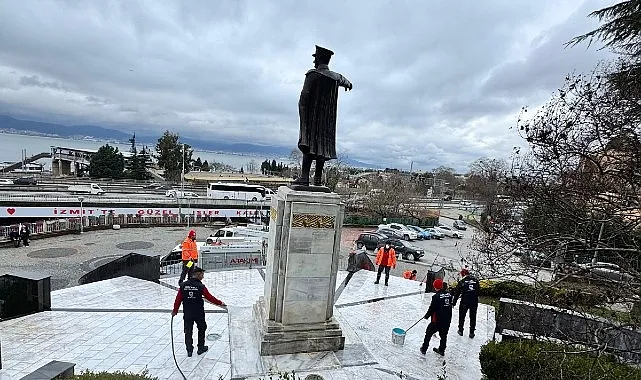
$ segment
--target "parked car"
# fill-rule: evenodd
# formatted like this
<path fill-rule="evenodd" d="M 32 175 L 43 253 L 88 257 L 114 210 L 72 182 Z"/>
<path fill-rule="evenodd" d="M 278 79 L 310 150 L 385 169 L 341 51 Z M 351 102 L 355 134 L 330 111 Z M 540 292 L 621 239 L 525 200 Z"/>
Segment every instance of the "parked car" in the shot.
<path fill-rule="evenodd" d="M 359 249 L 363 247 L 363 246 L 367 249 L 374 250 L 387 240 L 390 238 L 385 235 L 374 232 L 362 232 L 356 240 L 356 244 Z"/>
<path fill-rule="evenodd" d="M 403 259 L 408 260 L 412 260 L 417 261 L 426 254 L 423 249 L 414 245 L 410 242 L 398 239 L 389 239 L 390 244 L 394 249 Z M 385 244 L 383 241 L 379 246 L 379 248 Z"/>
<path fill-rule="evenodd" d="M 466 223 L 462 220 L 455 220 L 453 223 L 453 227 L 459 230 L 466 230 Z"/>
<path fill-rule="evenodd" d="M 440 239 L 444 238 L 445 234 L 439 231 L 434 228 L 426 228 L 428 229 L 424 229 L 431 235 L 431 238 L 436 239 Z"/>
<path fill-rule="evenodd" d="M 399 232 L 405 240 L 414 240 L 418 239 L 418 235 L 417 232 L 407 227 L 406 225 L 398 223 L 390 223 L 388 224 L 384 224 L 377 226 L 380 228 L 387 228 L 395 230 Z"/>
<path fill-rule="evenodd" d="M 166 195 L 167 197 L 176 198 L 197 198 L 200 196 L 199 195 L 193 192 L 189 191 L 183 191 L 172 189 L 166 191 Z"/>
<path fill-rule="evenodd" d="M 36 178 L 32 177 L 22 177 L 15 179 L 13 182 L 13 184 L 18 185 L 26 185 L 28 186 L 37 185 L 37 181 Z"/>
<path fill-rule="evenodd" d="M 538 251 L 532 250 L 521 250 L 520 255 L 520 259 L 522 263 L 529 265 L 547 268 L 551 268 L 552 264 L 552 260 L 549 256 L 544 253 Z"/>
<path fill-rule="evenodd" d="M 634 281 L 634 276 L 625 272 L 616 264 L 604 262 L 594 262 L 596 263 L 579 264 L 576 266 L 586 272 L 588 277 L 596 279 L 607 280 L 618 282 L 624 282 L 628 283 Z"/>
<path fill-rule="evenodd" d="M 159 190 L 166 189 L 164 190 L 171 189 L 166 185 L 164 185 L 160 183 L 155 182 L 147 185 L 143 186 L 143 189 L 148 189 Z"/>
<path fill-rule="evenodd" d="M 461 232 L 457 231 L 450 227 L 445 225 L 440 225 L 433 228 L 436 230 L 442 233 L 446 236 L 460 239 L 463 238 L 463 234 Z"/>
<path fill-rule="evenodd" d="M 404 238 L 402 234 L 398 231 L 393 229 L 387 228 L 379 228 L 374 232 L 384 235 L 389 238 L 403 239 Z"/>
<path fill-rule="evenodd" d="M 407 227 L 417 232 L 418 238 L 420 240 L 430 240 L 432 237 L 430 233 L 428 231 L 421 228 L 417 226 L 409 225 L 407 225 Z"/>

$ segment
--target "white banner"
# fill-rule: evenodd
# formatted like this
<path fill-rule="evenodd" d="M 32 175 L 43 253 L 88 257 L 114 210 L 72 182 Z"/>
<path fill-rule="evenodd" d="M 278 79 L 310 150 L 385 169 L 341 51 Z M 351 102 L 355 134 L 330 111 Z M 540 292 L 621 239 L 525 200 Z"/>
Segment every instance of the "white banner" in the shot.
<path fill-rule="evenodd" d="M 267 210 L 237 209 L 212 209 L 190 208 L 157 208 L 153 207 L 149 208 L 97 208 L 92 206 L 80 208 L 81 207 L 41 207 L 1 206 L 0 211 L 0 217 L 7 217 L 20 218 L 31 217 L 54 218 L 62 218 L 79 217 L 81 213 L 85 216 L 124 215 L 136 215 L 152 217 L 173 216 L 179 215 L 179 212 L 184 215 L 220 217 L 255 217 L 259 215 L 267 217 Z"/>

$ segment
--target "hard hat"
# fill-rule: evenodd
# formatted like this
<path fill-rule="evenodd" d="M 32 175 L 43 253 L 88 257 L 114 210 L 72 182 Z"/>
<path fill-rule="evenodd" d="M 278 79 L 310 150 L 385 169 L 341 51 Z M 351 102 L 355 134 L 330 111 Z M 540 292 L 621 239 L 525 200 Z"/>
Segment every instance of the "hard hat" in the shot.
<path fill-rule="evenodd" d="M 188 234 L 188 237 L 195 237 L 196 235 L 196 231 L 194 230 L 190 230 Z"/>
<path fill-rule="evenodd" d="M 433 288 L 437 290 L 441 290 L 443 287 L 443 280 L 441 279 L 437 279 L 433 281 Z"/>

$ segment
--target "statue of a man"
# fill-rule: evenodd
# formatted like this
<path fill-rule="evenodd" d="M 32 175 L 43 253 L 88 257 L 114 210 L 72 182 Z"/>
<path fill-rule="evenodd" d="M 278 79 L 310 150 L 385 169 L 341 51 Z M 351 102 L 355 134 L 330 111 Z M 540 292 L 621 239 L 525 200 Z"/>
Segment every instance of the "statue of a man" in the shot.
<path fill-rule="evenodd" d="M 306 186 L 310 184 L 310 170 L 312 161 L 316 160 L 316 166 L 313 184 L 317 186 L 321 186 L 322 172 L 325 161 L 336 158 L 336 151 L 335 147 L 338 91 L 339 87 L 344 87 L 345 91 L 353 89 L 352 83 L 340 74 L 329 70 L 328 64 L 334 53 L 330 50 L 316 45 L 316 51 L 313 55 L 315 68 L 308 71 L 300 97 L 299 104 L 300 130 L 298 147 L 303 154 L 303 159 L 301 175 L 293 184 Z"/>

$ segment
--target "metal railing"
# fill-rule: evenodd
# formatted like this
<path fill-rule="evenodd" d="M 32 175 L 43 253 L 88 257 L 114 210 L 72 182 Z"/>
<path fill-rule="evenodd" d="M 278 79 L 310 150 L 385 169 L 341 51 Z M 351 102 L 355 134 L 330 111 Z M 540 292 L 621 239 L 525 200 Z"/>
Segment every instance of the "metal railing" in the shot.
<path fill-rule="evenodd" d="M 269 207 L 270 202 L 264 201 L 255 201 L 215 199 L 203 197 L 199 198 L 177 198 L 161 197 L 153 198 L 131 197 L 119 197 L 99 196 L 86 194 L 82 194 L 85 203 L 112 203 L 161 204 L 174 205 L 178 204 L 182 206 L 210 205 L 215 206 L 236 206 Z M 25 195 L 7 194 L 0 194 L 0 201 L 7 202 L 35 202 L 70 203 L 78 203 L 78 196 L 72 195 L 40 194 Z"/>
<path fill-rule="evenodd" d="M 264 248 L 261 252 L 243 253 L 230 253 L 200 254 L 197 265 L 206 270 L 220 270 L 238 268 L 244 268 L 248 269 L 265 267 L 266 263 L 266 252 Z M 181 274 L 183 265 L 181 260 L 171 257 L 171 260 L 161 260 L 161 275 L 177 275 Z"/>
<path fill-rule="evenodd" d="M 83 230 L 102 229 L 110 228 L 114 225 L 137 227 L 145 226 L 150 227 L 154 226 L 181 225 L 185 225 L 185 216 L 181 219 L 179 215 L 154 216 L 124 215 L 103 215 L 99 216 L 84 216 Z M 45 220 L 29 223 L 20 223 L 29 227 L 30 234 L 30 238 L 52 235 L 59 235 L 67 233 L 76 233 L 80 232 L 80 226 L 81 218 L 70 218 L 66 219 Z M 10 231 L 18 231 L 19 223 L 6 226 L 0 226 L 0 242 L 6 241 L 10 240 Z M 190 216 L 190 223 L 197 224 L 213 223 L 216 219 L 206 216 Z"/>

